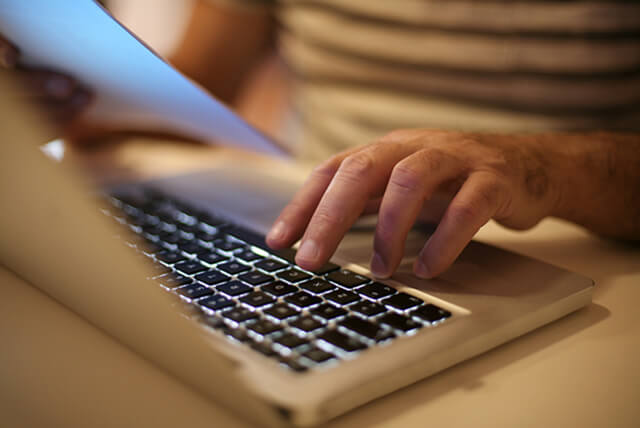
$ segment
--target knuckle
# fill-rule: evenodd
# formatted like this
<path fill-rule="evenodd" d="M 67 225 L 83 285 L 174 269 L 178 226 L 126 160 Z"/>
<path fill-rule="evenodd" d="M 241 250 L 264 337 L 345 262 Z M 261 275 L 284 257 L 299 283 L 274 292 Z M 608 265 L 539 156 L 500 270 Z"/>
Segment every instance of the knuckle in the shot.
<path fill-rule="evenodd" d="M 338 169 L 340 163 L 338 157 L 334 155 L 330 158 L 324 162 L 314 167 L 311 172 L 311 176 L 318 178 L 328 178 L 333 177 Z"/>
<path fill-rule="evenodd" d="M 354 181 L 359 181 L 371 174 L 375 166 L 375 160 L 369 151 L 364 150 L 351 155 L 344 159 L 338 171 L 339 174 L 344 178 Z"/>
<path fill-rule="evenodd" d="M 313 225 L 320 234 L 324 234 L 334 229 L 345 222 L 345 217 L 342 213 L 338 212 L 330 212 L 329 210 L 319 207 L 314 214 L 312 220 Z"/>
<path fill-rule="evenodd" d="M 498 179 L 491 179 L 483 186 L 478 189 L 476 195 L 477 203 L 483 207 L 488 208 L 495 207 L 498 203 L 500 199 L 500 195 L 502 192 L 502 186 Z"/>
<path fill-rule="evenodd" d="M 468 203 L 460 203 L 454 204 L 452 203 L 450 210 L 450 214 L 453 219 L 455 223 L 459 224 L 470 223 L 479 216 L 481 212 L 476 204 Z"/>
<path fill-rule="evenodd" d="M 443 149 L 435 147 L 430 147 L 419 151 L 416 154 L 417 159 L 422 167 L 424 169 L 430 172 L 436 172 L 440 170 L 443 166 L 444 162 L 446 162 L 448 155 Z"/>
<path fill-rule="evenodd" d="M 391 143 L 400 141 L 406 139 L 407 135 L 409 131 L 404 129 L 396 129 L 382 136 L 378 141 L 381 143 Z"/>
<path fill-rule="evenodd" d="M 393 186 L 398 189 L 408 192 L 418 192 L 422 186 L 422 182 L 423 182 L 421 169 L 412 163 L 406 162 L 403 161 L 397 164 L 393 169 L 389 182 Z"/>

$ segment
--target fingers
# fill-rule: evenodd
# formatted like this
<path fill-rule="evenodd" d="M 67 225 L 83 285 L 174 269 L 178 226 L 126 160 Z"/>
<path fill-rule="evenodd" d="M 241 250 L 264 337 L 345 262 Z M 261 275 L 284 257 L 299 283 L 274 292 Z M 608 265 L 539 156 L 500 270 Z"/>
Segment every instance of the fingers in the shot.
<path fill-rule="evenodd" d="M 4 68 L 12 68 L 16 65 L 18 60 L 19 54 L 18 50 L 1 35 L 0 36 L 0 66 Z"/>
<path fill-rule="evenodd" d="M 62 74 L 50 71 L 24 68 L 18 65 L 19 51 L 6 38 L 0 35 L 0 67 L 16 70 L 11 71 L 19 83 L 14 94 L 22 98 L 44 110 L 48 118 L 57 125 L 65 126 L 77 117 L 78 113 L 91 102 L 91 94 L 79 86 L 75 80 Z"/>
<path fill-rule="evenodd" d="M 66 76 L 53 72 L 38 70 L 22 70 L 20 74 L 19 78 L 22 83 L 22 89 L 25 97 L 32 98 L 47 98 L 55 100 L 67 100 L 73 95 L 77 88 L 76 82 L 72 79 Z"/>
<path fill-rule="evenodd" d="M 332 158 L 315 169 L 302 187 L 296 194 L 291 201 L 283 210 L 274 223 L 266 238 L 268 245 L 275 249 L 287 247 L 293 244 L 302 234 L 315 209 L 331 181 L 341 162 L 341 158 Z"/>
<path fill-rule="evenodd" d="M 430 198 L 442 183 L 460 175 L 466 166 L 465 162 L 451 154 L 439 149 L 430 148 L 421 150 L 402 160 L 394 167 L 385 191 L 380 208 L 374 241 L 374 253 L 371 265 L 372 272 L 379 277 L 388 277 L 394 272 L 400 263 L 403 256 L 404 246 L 408 233 L 422 211 L 425 201 Z"/>
<path fill-rule="evenodd" d="M 90 94 L 82 90 L 77 90 L 66 100 L 62 101 L 54 100 L 40 100 L 36 103 L 38 107 L 45 112 L 45 116 L 52 122 L 57 125 L 64 127 L 77 119 L 79 115 L 90 103 L 92 99 Z"/>
<path fill-rule="evenodd" d="M 451 265 L 480 228 L 492 218 L 507 202 L 507 196 L 502 186 L 492 174 L 484 172 L 478 172 L 470 175 L 450 204 L 436 230 L 424 247 L 414 265 L 414 271 L 417 276 L 424 278 L 431 278 L 440 274 Z"/>
<path fill-rule="evenodd" d="M 295 261 L 304 268 L 312 270 L 320 266 L 329 258 L 348 229 L 363 211 L 374 190 L 384 185 L 379 176 L 384 174 L 384 169 L 377 165 L 378 161 L 368 151 L 364 150 L 348 157 L 342 162 L 313 213 L 302 239 Z"/>
<path fill-rule="evenodd" d="M 346 157 L 342 162 L 314 211 L 304 233 L 295 261 L 304 268 L 312 270 L 321 266 L 332 255 L 343 236 L 365 209 L 369 201 L 373 197 L 382 193 L 394 164 L 407 155 L 408 145 L 388 144 L 375 144 L 367 147 Z"/>

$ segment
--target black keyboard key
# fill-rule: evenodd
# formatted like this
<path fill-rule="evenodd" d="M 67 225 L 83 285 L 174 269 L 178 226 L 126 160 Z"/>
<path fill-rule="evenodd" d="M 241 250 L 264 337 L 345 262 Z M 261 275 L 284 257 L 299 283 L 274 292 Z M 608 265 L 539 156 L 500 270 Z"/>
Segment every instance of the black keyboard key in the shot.
<path fill-rule="evenodd" d="M 295 250 L 291 248 L 283 248 L 285 249 L 275 250 L 271 250 L 272 253 L 276 256 L 292 264 L 295 264 L 295 260 L 296 250 Z"/>
<path fill-rule="evenodd" d="M 258 318 L 258 314 L 246 308 L 242 307 L 236 307 L 221 314 L 226 318 L 236 322 L 236 323 L 240 323 Z"/>
<path fill-rule="evenodd" d="M 175 269 L 185 274 L 190 275 L 198 273 L 207 270 L 208 268 L 202 264 L 195 260 L 181 262 L 173 266 Z"/>
<path fill-rule="evenodd" d="M 342 333 L 336 330 L 330 330 L 325 332 L 318 336 L 318 340 L 319 339 L 328 343 L 347 352 L 361 351 L 367 348 L 365 344 L 356 339 L 352 337 Z"/>
<path fill-rule="evenodd" d="M 328 273 L 336 271 L 340 269 L 340 266 L 336 264 L 329 262 L 328 262 L 324 264 L 324 265 L 317 269 L 312 272 L 315 274 L 321 276 L 328 274 Z"/>
<path fill-rule="evenodd" d="M 381 303 L 403 311 L 411 308 L 416 307 L 424 303 L 422 299 L 403 292 L 397 294 L 387 298 L 381 301 Z"/>
<path fill-rule="evenodd" d="M 451 312 L 438 307 L 438 306 L 431 304 L 427 304 L 411 312 L 411 315 L 415 316 L 423 320 L 431 323 L 443 320 L 451 316 Z"/>
<path fill-rule="evenodd" d="M 357 333 L 369 339 L 373 340 L 384 330 L 379 326 L 370 322 L 354 316 L 350 316 L 342 320 L 338 325 L 349 330 Z"/>
<path fill-rule="evenodd" d="M 296 264 L 295 263 L 296 250 L 289 248 L 284 249 L 272 251 L 276 256 L 285 260 L 292 264 Z M 318 269 L 313 271 L 316 275 L 324 275 L 327 273 L 340 269 L 340 266 L 330 262 L 328 262 Z"/>
<path fill-rule="evenodd" d="M 181 295 L 190 299 L 194 299 L 208 295 L 213 294 L 212 290 L 200 284 L 194 284 L 192 285 L 188 285 L 177 289 L 176 291 Z"/>
<path fill-rule="evenodd" d="M 208 252 L 210 253 L 200 254 L 197 256 L 200 260 L 209 265 L 213 265 L 228 260 L 228 257 L 226 257 L 215 252 Z"/>
<path fill-rule="evenodd" d="M 273 272 L 284 268 L 288 266 L 288 265 L 279 261 L 271 259 L 265 259 L 255 263 L 254 266 L 255 266 L 265 271 L 269 272 Z"/>
<path fill-rule="evenodd" d="M 182 238 L 180 234 L 176 232 L 173 232 L 169 233 L 160 234 L 159 239 L 163 242 L 174 245 L 178 244 Z"/>
<path fill-rule="evenodd" d="M 307 333 L 318 329 L 324 326 L 324 324 L 312 317 L 307 315 L 308 316 L 303 316 L 293 321 L 289 322 L 289 325 Z"/>
<path fill-rule="evenodd" d="M 259 285 L 273 280 L 274 278 L 261 272 L 257 271 L 251 271 L 238 276 L 238 279 L 255 286 L 255 285 Z"/>
<path fill-rule="evenodd" d="M 375 340 L 379 343 L 387 341 L 395 338 L 397 336 L 396 335 L 393 331 L 386 329 L 381 332 L 378 335 Z"/>
<path fill-rule="evenodd" d="M 217 286 L 216 289 L 221 292 L 233 297 L 245 294 L 253 291 L 253 288 L 237 280 L 233 280 L 221 285 Z"/>
<path fill-rule="evenodd" d="M 143 233 L 154 236 L 159 236 L 165 233 L 165 231 L 159 226 L 161 225 L 151 225 L 143 227 Z"/>
<path fill-rule="evenodd" d="M 294 305 L 301 308 L 305 308 L 322 302 L 322 299 L 318 297 L 305 292 L 300 292 L 289 296 L 285 298 L 285 301 Z"/>
<path fill-rule="evenodd" d="M 192 254 L 195 255 L 208 251 L 208 249 L 203 247 L 197 242 L 193 240 L 189 241 L 180 242 L 178 245 L 179 249 L 188 254 Z"/>
<path fill-rule="evenodd" d="M 280 320 L 286 319 L 299 314 L 300 312 L 292 307 L 285 303 L 276 303 L 271 307 L 263 311 L 264 313 Z"/>
<path fill-rule="evenodd" d="M 208 272 L 203 272 L 199 274 L 194 277 L 195 279 L 208 285 L 214 285 L 229 280 L 228 276 L 220 272 L 216 271 L 206 271 Z"/>
<path fill-rule="evenodd" d="M 288 348 L 293 349 L 308 343 L 308 340 L 302 338 L 294 334 L 290 333 L 286 333 L 276 339 L 275 338 L 275 342 L 279 344 Z"/>
<path fill-rule="evenodd" d="M 172 269 L 163 265 L 158 263 L 154 263 L 149 266 L 152 272 L 152 274 L 151 278 L 158 278 L 162 276 L 172 272 Z M 143 258 L 142 260 L 148 261 L 147 260 Z"/>
<path fill-rule="evenodd" d="M 177 224 L 177 227 L 180 232 L 182 232 L 183 236 L 187 236 L 192 239 L 190 240 L 196 241 L 195 239 L 198 233 L 200 233 L 200 230 L 197 225 L 188 225 L 180 223 L 181 224 Z"/>
<path fill-rule="evenodd" d="M 251 348 L 260 353 L 268 357 L 271 357 L 277 355 L 277 353 L 272 347 L 271 343 L 265 342 L 254 342 L 251 344 Z"/>
<path fill-rule="evenodd" d="M 371 299 L 377 300 L 391 295 L 396 293 L 395 289 L 387 285 L 376 282 L 367 285 L 357 290 L 360 294 Z"/>
<path fill-rule="evenodd" d="M 388 325 L 393 328 L 399 330 L 406 332 L 420 328 L 423 326 L 419 323 L 405 316 L 395 313 L 388 313 L 377 320 L 381 323 Z"/>
<path fill-rule="evenodd" d="M 202 306 L 214 310 L 218 310 L 230 307 L 235 306 L 234 302 L 221 295 L 214 295 L 209 297 L 208 297 L 198 301 L 197 303 Z"/>
<path fill-rule="evenodd" d="M 347 311 L 329 304 L 323 304 L 311 310 L 311 313 L 327 320 L 330 320 L 347 314 Z"/>
<path fill-rule="evenodd" d="M 251 340 L 250 338 L 245 331 L 239 328 L 233 328 L 227 327 L 223 329 L 223 330 L 226 335 L 240 342 L 247 342 Z"/>
<path fill-rule="evenodd" d="M 200 228 L 199 230 L 195 231 L 195 235 L 198 239 L 211 245 L 211 243 L 218 240 L 223 238 L 223 235 L 217 232 L 213 232 L 212 230 L 204 230 Z"/>
<path fill-rule="evenodd" d="M 297 359 L 291 358 L 282 358 L 280 361 L 288 368 L 294 371 L 299 372 L 304 372 L 308 370 L 308 367 L 307 367 L 300 363 Z"/>
<path fill-rule="evenodd" d="M 387 311 L 385 307 L 379 304 L 367 300 L 363 300 L 363 301 L 356 303 L 348 308 L 353 311 L 361 314 L 365 316 L 370 317 L 378 315 Z"/>
<path fill-rule="evenodd" d="M 224 220 L 213 215 L 207 212 L 196 212 L 196 216 L 201 222 L 200 226 L 204 229 L 208 229 L 210 230 L 225 224 Z"/>
<path fill-rule="evenodd" d="M 333 358 L 333 355 L 325 351 L 315 347 L 302 354 L 305 357 L 319 364 L 329 360 Z"/>
<path fill-rule="evenodd" d="M 347 270 L 341 270 L 332 272 L 326 276 L 327 279 L 346 288 L 354 288 L 367 283 L 371 281 L 370 279 L 351 271 Z"/>
<path fill-rule="evenodd" d="M 265 319 L 261 319 L 256 322 L 248 326 L 248 329 L 253 331 L 258 334 L 263 336 L 282 330 L 282 326 L 278 324 Z"/>
<path fill-rule="evenodd" d="M 239 226 L 227 225 L 224 229 L 227 234 L 231 235 L 236 238 L 249 244 L 257 246 L 257 247 L 267 249 L 268 247 L 265 242 L 264 236 L 258 234 L 245 228 Z"/>
<path fill-rule="evenodd" d="M 227 273 L 232 274 L 236 274 L 248 271 L 251 269 L 250 267 L 240 263 L 238 262 L 233 261 L 225 263 L 224 263 L 217 266 L 217 268 Z"/>
<path fill-rule="evenodd" d="M 243 247 L 243 245 L 237 242 L 231 241 L 222 241 L 222 242 L 214 244 L 217 249 L 222 251 L 229 252 L 233 252 Z"/>
<path fill-rule="evenodd" d="M 223 319 L 218 316 L 212 315 L 201 316 L 200 321 L 206 325 L 212 328 L 217 329 L 221 328 L 225 326 Z"/>
<path fill-rule="evenodd" d="M 165 263 L 169 264 L 173 264 L 184 261 L 186 260 L 185 256 L 177 252 L 169 251 L 161 251 L 155 255 L 157 259 Z"/>
<path fill-rule="evenodd" d="M 297 292 L 299 288 L 293 285 L 288 284 L 280 281 L 274 282 L 261 287 L 261 290 L 269 293 L 273 295 L 278 297 Z"/>
<path fill-rule="evenodd" d="M 300 287 L 312 293 L 317 294 L 321 294 L 325 293 L 329 291 L 336 290 L 337 287 L 327 281 L 320 279 L 312 279 L 299 284 Z"/>
<path fill-rule="evenodd" d="M 250 249 L 246 249 L 236 254 L 235 255 L 236 258 L 239 258 L 247 262 L 251 262 L 256 260 L 263 259 L 263 257 L 257 254 L 251 250 Z"/>
<path fill-rule="evenodd" d="M 324 297 L 328 300 L 332 301 L 341 305 L 346 305 L 360 300 L 360 297 L 355 293 L 344 290 L 337 290 L 332 292 L 325 295 Z"/>
<path fill-rule="evenodd" d="M 260 307 L 275 302 L 275 299 L 271 296 L 263 292 L 259 291 L 255 291 L 241 298 L 240 301 L 253 307 Z"/>
<path fill-rule="evenodd" d="M 282 272 L 275 274 L 281 279 L 293 283 L 297 283 L 311 278 L 310 275 L 297 269 L 289 269 Z"/>
<path fill-rule="evenodd" d="M 170 275 L 162 277 L 160 281 L 161 284 L 168 288 L 174 288 L 189 284 L 193 282 L 192 279 L 179 274 L 177 275 Z"/>

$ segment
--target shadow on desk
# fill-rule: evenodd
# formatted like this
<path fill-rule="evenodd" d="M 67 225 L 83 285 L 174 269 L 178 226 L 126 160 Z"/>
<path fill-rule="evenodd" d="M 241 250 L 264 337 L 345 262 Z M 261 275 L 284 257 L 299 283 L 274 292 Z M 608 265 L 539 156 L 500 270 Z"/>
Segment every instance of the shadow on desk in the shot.
<path fill-rule="evenodd" d="M 442 420 L 442 412 L 452 411 L 451 418 L 455 420 L 455 412 L 464 411 L 464 399 L 457 400 L 465 395 L 482 399 L 484 390 L 495 388 L 488 379 L 494 371 L 508 371 L 510 366 L 515 366 L 521 359 L 530 358 L 544 349 L 552 347 L 607 318 L 611 313 L 604 307 L 596 304 L 592 304 L 557 321 L 519 338 L 491 350 L 477 357 L 459 364 L 442 372 L 366 405 L 325 425 L 325 427 L 338 428 L 360 426 L 384 426 L 386 421 L 394 419 L 394 426 L 429 426 L 429 420 L 417 420 L 416 415 L 412 414 L 412 409 L 420 408 L 420 414 L 429 414 L 429 403 L 434 402 L 433 411 L 439 413 L 435 419 Z M 448 402 L 458 402 L 461 409 L 451 409 L 441 402 L 434 406 L 443 396 L 456 395 Z M 404 413 L 407 425 L 398 422 L 398 417 L 402 418 Z M 539 386 L 541 391 L 545 390 L 545 385 L 531 385 L 532 389 Z M 480 425 L 490 424 L 490 420 L 484 420 Z M 497 379 L 496 384 L 504 382 Z"/>

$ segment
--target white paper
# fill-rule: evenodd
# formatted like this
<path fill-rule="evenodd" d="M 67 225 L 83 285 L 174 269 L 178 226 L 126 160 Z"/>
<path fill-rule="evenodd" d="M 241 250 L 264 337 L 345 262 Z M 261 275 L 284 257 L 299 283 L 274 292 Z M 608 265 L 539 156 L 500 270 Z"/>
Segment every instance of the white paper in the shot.
<path fill-rule="evenodd" d="M 271 140 L 253 128 L 223 104 L 162 60 L 92 0 L 0 0 L 0 32 L 20 49 L 22 62 L 35 66 L 61 71 L 77 79 L 94 93 L 96 99 L 87 112 L 87 117 L 94 121 L 109 126 L 177 133 L 208 142 L 231 145 L 271 154 L 284 154 L 283 150 Z"/>

